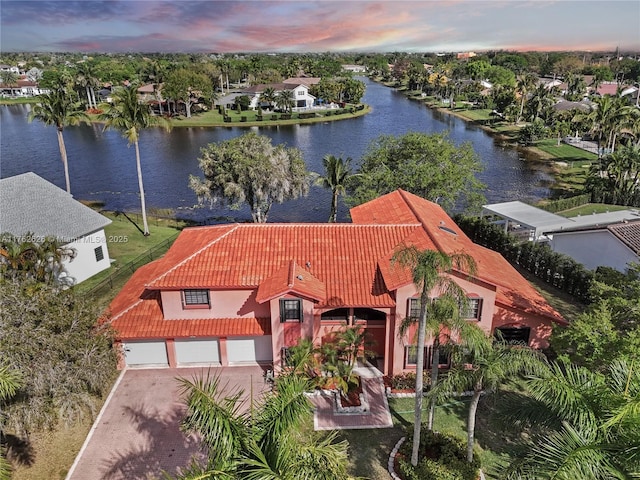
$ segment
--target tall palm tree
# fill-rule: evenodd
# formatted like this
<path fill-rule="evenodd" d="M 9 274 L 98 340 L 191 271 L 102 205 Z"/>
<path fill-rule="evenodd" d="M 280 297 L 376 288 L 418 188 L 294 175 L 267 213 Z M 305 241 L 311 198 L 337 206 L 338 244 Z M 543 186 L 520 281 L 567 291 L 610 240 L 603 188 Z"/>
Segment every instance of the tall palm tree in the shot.
<path fill-rule="evenodd" d="M 332 155 L 328 154 L 323 157 L 323 163 L 325 175 L 317 178 L 315 182 L 318 185 L 331 190 L 332 194 L 331 209 L 329 219 L 329 223 L 335 223 L 337 218 L 338 202 L 338 196 L 346 194 L 346 185 L 348 180 L 352 175 L 351 162 L 352 160 L 349 156 L 345 161 L 340 157 L 336 157 Z"/>
<path fill-rule="evenodd" d="M 622 357 L 611 361 L 604 373 L 595 371 L 563 361 L 551 364 L 540 373 L 530 376 L 526 384 L 531 399 L 519 397 L 515 421 L 540 426 L 540 434 L 533 437 L 527 445 L 527 452 L 512 463 L 503 477 L 507 479 L 590 479 L 594 480 L 639 478 L 640 472 L 640 376 L 637 360 Z"/>
<path fill-rule="evenodd" d="M 517 89 L 521 97 L 521 100 L 519 113 L 516 119 L 516 123 L 519 123 L 523 116 L 524 108 L 527 98 L 528 94 L 531 90 L 535 88 L 538 79 L 536 75 L 532 73 L 528 73 L 521 77 L 518 81 L 517 85 Z"/>
<path fill-rule="evenodd" d="M 473 392 L 469 408 L 467 422 L 467 459 L 470 464 L 473 460 L 473 454 L 477 409 L 482 395 L 488 393 L 496 393 L 503 385 L 522 374 L 533 373 L 543 365 L 543 356 L 538 352 L 532 349 L 518 345 L 510 345 L 501 341 L 496 342 L 491 338 L 485 336 L 483 341 L 470 348 L 455 348 L 453 358 L 453 366 L 448 372 L 446 376 L 430 394 L 438 396 L 442 395 L 446 396 L 467 391 Z"/>
<path fill-rule="evenodd" d="M 476 267 L 473 257 L 463 252 L 449 254 L 434 250 L 419 250 L 414 245 L 395 251 L 391 262 L 403 268 L 410 269 L 413 282 L 420 291 L 420 311 L 418 321 L 414 431 L 411 464 L 417 466 L 420 440 L 425 345 L 427 330 L 433 339 L 432 352 L 431 389 L 437 385 L 441 338 L 446 330 L 451 335 L 459 334 L 461 338 L 468 337 L 472 341 L 477 329 L 471 330 L 468 323 L 459 316 L 459 308 L 466 303 L 466 294 L 449 274 L 454 270 L 463 271 L 470 275 L 475 275 Z M 430 402 L 428 429 L 432 431 L 436 400 L 434 397 Z M 402 333 L 407 330 L 408 324 L 416 321 L 409 317 L 403 323 Z M 438 292 L 439 297 L 431 298 L 432 292 Z"/>
<path fill-rule="evenodd" d="M 85 92 L 87 99 L 88 109 L 97 108 L 97 103 L 95 97 L 95 89 L 98 85 L 98 80 L 95 75 L 94 69 L 90 63 L 84 62 L 79 65 L 76 81 L 77 87 Z"/>
<path fill-rule="evenodd" d="M 49 93 L 40 95 L 38 104 L 34 106 L 29 117 L 29 121 L 36 119 L 41 121 L 46 125 L 55 126 L 57 133 L 58 143 L 64 169 L 66 188 L 67 193 L 71 194 L 67 154 L 63 133 L 65 127 L 78 125 L 82 122 L 88 123 L 89 118 L 78 103 L 73 101 L 67 89 L 58 86 Z"/>
<path fill-rule="evenodd" d="M 152 115 L 148 105 L 138 101 L 136 84 L 113 93 L 113 102 L 100 117 L 105 123 L 104 129 L 113 128 L 119 130 L 128 141 L 129 145 L 134 144 L 136 156 L 136 163 L 143 221 L 143 234 L 148 237 L 149 233 L 147 218 L 144 189 L 138 140 L 141 131 L 152 126 L 161 126 L 167 130 L 171 129 L 171 123 L 165 118 Z"/>
<path fill-rule="evenodd" d="M 294 94 L 292 90 L 282 90 L 276 94 L 276 105 L 281 108 L 286 112 L 291 113 L 292 109 L 295 104 L 295 99 Z"/>
<path fill-rule="evenodd" d="M 208 460 L 206 466 L 192 465 L 186 475 L 179 478 L 209 478 L 255 480 L 279 479 L 292 480 L 303 478 L 311 480 L 338 480 L 347 479 L 346 442 L 335 442 L 335 433 L 310 439 L 296 433 L 303 421 L 311 415 L 312 408 L 304 392 L 311 386 L 305 377 L 297 375 L 282 375 L 275 379 L 274 391 L 266 396 L 247 413 L 242 413 L 240 407 L 243 400 L 243 392 L 236 391 L 223 396 L 222 388 L 217 377 L 207 375 L 203 378 L 191 380 L 181 379 L 181 391 L 187 405 L 187 413 L 182 426 L 184 430 L 199 433 L 208 449 Z"/>

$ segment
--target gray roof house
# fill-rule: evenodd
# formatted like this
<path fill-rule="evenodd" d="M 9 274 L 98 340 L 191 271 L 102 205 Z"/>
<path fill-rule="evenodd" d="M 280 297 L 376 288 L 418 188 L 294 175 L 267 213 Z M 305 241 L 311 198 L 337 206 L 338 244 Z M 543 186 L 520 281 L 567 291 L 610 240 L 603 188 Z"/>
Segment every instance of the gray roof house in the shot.
<path fill-rule="evenodd" d="M 71 194 L 31 172 L 16 176 L 0 179 L 0 233 L 6 233 L 19 237 L 26 237 L 28 233 L 34 240 L 38 241 L 48 236 L 56 237 L 61 243 L 75 249 L 76 257 L 65 262 L 66 275 L 72 278 L 72 282 L 76 284 L 81 282 L 110 266 L 110 261 L 104 227 L 111 223 L 109 219 L 74 199 Z"/>

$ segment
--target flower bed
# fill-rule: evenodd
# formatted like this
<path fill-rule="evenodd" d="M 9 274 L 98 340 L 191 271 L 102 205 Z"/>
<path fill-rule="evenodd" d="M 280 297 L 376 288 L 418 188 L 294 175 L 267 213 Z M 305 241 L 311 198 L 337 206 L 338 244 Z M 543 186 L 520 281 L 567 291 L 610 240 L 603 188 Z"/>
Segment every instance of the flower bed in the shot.
<path fill-rule="evenodd" d="M 466 462 L 466 447 L 463 441 L 453 436 L 427 430 L 423 425 L 418 464 L 415 468 L 410 462 L 412 446 L 412 438 L 410 433 L 405 442 L 399 447 L 394 462 L 396 475 L 402 480 L 475 480 L 479 477 L 480 462 L 474 453 L 473 463 Z"/>

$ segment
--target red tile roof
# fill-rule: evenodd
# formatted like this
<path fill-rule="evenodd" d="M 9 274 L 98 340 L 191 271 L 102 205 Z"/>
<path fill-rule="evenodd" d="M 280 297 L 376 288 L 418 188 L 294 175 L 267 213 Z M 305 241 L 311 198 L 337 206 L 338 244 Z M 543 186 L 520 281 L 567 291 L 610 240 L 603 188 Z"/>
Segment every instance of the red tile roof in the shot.
<path fill-rule="evenodd" d="M 233 335 L 263 335 L 271 328 L 260 319 L 163 320 L 158 291 L 188 288 L 229 289 L 258 289 L 257 301 L 264 302 L 290 292 L 316 300 L 318 307 L 394 307 L 392 291 L 411 282 L 411 272 L 392 266 L 390 260 L 394 252 L 403 245 L 414 245 L 420 249 L 437 248 L 447 253 L 466 252 L 476 259 L 478 280 L 496 288 L 496 301 L 504 306 L 542 315 L 559 322 L 565 321 L 524 278 L 499 254 L 473 243 L 438 205 L 404 191 L 399 190 L 350 210 L 354 224 L 237 224 L 190 228 L 183 231 L 164 257 L 139 269 L 112 302 L 113 324 L 121 338 L 144 338 Z"/>
<path fill-rule="evenodd" d="M 113 319 L 112 325 L 117 333 L 117 337 L 121 340 L 133 339 L 207 337 L 234 336 L 258 336 L 271 334 L 271 323 L 269 318 L 224 318 L 177 320 L 164 320 L 158 299 L 159 293 L 155 292 L 141 301 L 136 302 L 124 315 L 120 315 Z"/>
<path fill-rule="evenodd" d="M 230 231 L 226 225 L 224 234 L 218 234 L 218 226 L 200 228 L 211 232 L 212 241 L 194 255 L 188 256 L 165 273 L 149 281 L 148 289 L 214 288 L 256 288 L 280 271 L 288 268 L 292 260 L 317 280 L 309 292 L 318 297 L 321 292 L 320 282 L 326 286 L 325 306 L 391 307 L 395 304 L 381 279 L 376 276 L 378 259 L 388 256 L 400 243 L 420 226 L 415 224 L 409 225 L 298 224 L 248 224 L 234 225 Z M 278 285 L 283 288 L 284 280 L 280 279 Z M 301 289 L 302 281 L 295 285 Z M 263 292 L 263 299 L 269 297 Z"/>
<path fill-rule="evenodd" d="M 269 278 L 268 278 L 259 285 L 256 297 L 256 302 L 263 303 L 286 293 L 293 293 L 316 300 L 322 303 L 326 300 L 326 284 L 315 277 L 308 271 L 302 268 L 292 259 L 289 265 L 282 268 Z"/>
<path fill-rule="evenodd" d="M 565 323 L 563 318 L 507 260 L 498 253 L 473 243 L 452 220 L 440 206 L 403 190 L 398 190 L 350 210 L 353 223 L 392 223 L 395 218 L 401 218 L 403 222 L 409 223 L 413 221 L 419 222 L 423 227 L 434 247 L 446 253 L 466 252 L 475 259 L 477 270 L 476 276 L 481 280 L 497 287 L 496 301 L 506 306 L 545 316 L 558 322 Z M 397 278 L 390 283 L 397 286 L 401 280 Z"/>

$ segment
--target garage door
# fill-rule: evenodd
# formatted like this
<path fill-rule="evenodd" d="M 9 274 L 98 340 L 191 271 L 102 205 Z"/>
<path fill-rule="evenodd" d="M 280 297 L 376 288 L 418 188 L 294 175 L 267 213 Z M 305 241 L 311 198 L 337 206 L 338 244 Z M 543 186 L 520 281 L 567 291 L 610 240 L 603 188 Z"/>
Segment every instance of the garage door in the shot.
<path fill-rule="evenodd" d="M 123 348 L 125 355 L 125 361 L 128 366 L 168 366 L 168 360 L 166 346 L 164 341 L 149 341 L 147 342 L 129 342 L 123 343 Z"/>
<path fill-rule="evenodd" d="M 190 339 L 180 340 L 176 339 L 175 343 L 176 361 L 178 365 L 190 365 L 199 364 L 212 365 L 220 365 L 219 347 L 217 339 Z"/>
<path fill-rule="evenodd" d="M 267 363 L 272 361 L 272 350 L 271 335 L 268 336 L 236 338 L 227 340 L 227 350 L 228 360 L 230 364 L 247 363 Z"/>

